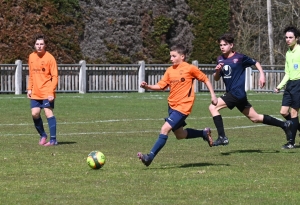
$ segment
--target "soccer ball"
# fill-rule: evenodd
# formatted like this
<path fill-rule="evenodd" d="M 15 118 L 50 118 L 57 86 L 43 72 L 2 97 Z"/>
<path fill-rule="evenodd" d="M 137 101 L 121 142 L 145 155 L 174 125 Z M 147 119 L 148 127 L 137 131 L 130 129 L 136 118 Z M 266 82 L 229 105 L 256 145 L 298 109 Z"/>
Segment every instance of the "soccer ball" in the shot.
<path fill-rule="evenodd" d="M 90 153 L 89 154 L 87 158 L 87 164 L 93 169 L 99 169 L 104 166 L 106 159 L 105 155 L 102 152 L 98 151 L 93 151 Z"/>

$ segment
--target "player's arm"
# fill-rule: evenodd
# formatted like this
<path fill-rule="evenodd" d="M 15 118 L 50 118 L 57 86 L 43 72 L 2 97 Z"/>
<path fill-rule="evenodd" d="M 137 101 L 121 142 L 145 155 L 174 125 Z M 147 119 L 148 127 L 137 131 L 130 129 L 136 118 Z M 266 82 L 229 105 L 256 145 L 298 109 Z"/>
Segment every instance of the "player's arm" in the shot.
<path fill-rule="evenodd" d="M 263 88 L 265 85 L 265 77 L 263 69 L 260 63 L 258 62 L 257 61 L 255 65 L 256 67 L 259 71 L 260 75 L 259 82 L 260 88 Z"/>
<path fill-rule="evenodd" d="M 222 68 L 224 64 L 225 63 L 219 63 L 215 68 L 215 73 L 213 75 L 215 81 L 218 81 L 219 80 L 221 76 L 220 73 Z"/>
<path fill-rule="evenodd" d="M 217 105 L 218 101 L 216 96 L 212 85 L 210 81 L 209 82 L 209 78 L 205 83 L 207 87 L 210 92 L 211 96 L 211 102 L 213 105 Z"/>
<path fill-rule="evenodd" d="M 50 72 L 51 78 L 51 86 L 49 88 L 48 95 L 48 99 L 51 103 L 54 99 L 54 95 L 55 95 L 54 93 L 56 92 L 56 88 L 58 83 L 58 69 L 57 64 L 55 59 L 51 59 L 50 64 L 50 70 L 51 74 Z"/>
<path fill-rule="evenodd" d="M 143 81 L 140 86 L 140 87 L 145 89 L 148 90 L 162 90 L 162 89 L 158 84 L 152 85 L 148 85 L 147 82 Z"/>
<path fill-rule="evenodd" d="M 28 63 L 29 67 L 29 76 L 28 80 L 27 93 L 27 98 L 31 98 L 33 83 L 33 81 L 32 76 L 30 63 Z M 30 62 L 29 58 L 30 59 L 29 57 L 28 62 Z"/>

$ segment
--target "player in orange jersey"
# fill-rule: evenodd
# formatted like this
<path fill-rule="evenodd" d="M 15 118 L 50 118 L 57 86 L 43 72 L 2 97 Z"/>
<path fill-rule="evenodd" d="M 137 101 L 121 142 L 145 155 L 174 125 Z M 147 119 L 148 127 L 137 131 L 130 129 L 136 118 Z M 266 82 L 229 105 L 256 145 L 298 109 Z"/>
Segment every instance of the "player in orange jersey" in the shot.
<path fill-rule="evenodd" d="M 217 99 L 212 86 L 207 76 L 195 66 L 185 62 L 187 51 L 183 45 L 176 45 L 171 47 L 170 54 L 170 59 L 173 65 L 168 68 L 160 81 L 154 85 L 149 85 L 145 82 L 142 82 L 140 86 L 145 89 L 156 90 L 163 90 L 169 87 L 170 89 L 170 93 L 168 99 L 169 111 L 168 109 L 169 116 L 165 118 L 165 122 L 162 127 L 158 138 L 151 151 L 147 154 L 137 153 L 138 157 L 144 165 L 149 166 L 154 158 L 163 147 L 167 140 L 169 132 L 172 130 L 177 139 L 189 139 L 202 137 L 206 141 L 207 141 L 210 147 L 213 145 L 213 141 L 210 128 L 206 128 L 203 130 L 198 130 L 189 128 L 185 129 L 182 128 L 186 125 L 185 120 L 191 112 L 195 98 L 194 87 L 193 83 L 195 79 L 205 83 L 211 94 L 211 104 L 217 104 Z"/>
<path fill-rule="evenodd" d="M 40 34 L 35 36 L 34 45 L 35 51 L 29 55 L 28 63 L 29 67 L 29 80 L 27 90 L 27 96 L 30 100 L 31 104 L 31 112 L 35 127 L 40 135 L 39 144 L 45 146 L 50 146 L 57 145 L 56 136 L 56 119 L 53 113 L 54 105 L 55 93 L 58 82 L 58 70 L 56 61 L 54 57 L 46 50 L 47 40 L 44 35 Z M 44 130 L 43 123 L 40 113 L 43 108 L 48 122 L 50 134 L 50 140 L 51 141 L 47 142 L 47 135 Z"/>

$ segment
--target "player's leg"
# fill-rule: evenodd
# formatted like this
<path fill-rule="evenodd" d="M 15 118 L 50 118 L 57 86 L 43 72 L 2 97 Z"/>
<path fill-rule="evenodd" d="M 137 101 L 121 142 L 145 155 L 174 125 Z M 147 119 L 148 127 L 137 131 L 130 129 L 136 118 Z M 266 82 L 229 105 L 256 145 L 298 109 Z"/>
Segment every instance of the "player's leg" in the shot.
<path fill-rule="evenodd" d="M 207 141 L 209 146 L 212 147 L 213 143 L 213 140 L 211 136 L 211 129 L 209 128 L 204 128 L 203 130 L 199 130 L 190 128 L 183 129 L 183 126 L 182 126 L 174 131 L 173 131 L 175 135 L 178 140 L 184 139 L 188 139 L 201 138 L 199 137 L 203 138 L 204 141 Z"/>
<path fill-rule="evenodd" d="M 299 108 L 291 108 L 291 115 L 292 127 L 291 132 L 292 130 L 292 142 L 296 143 L 295 142 L 295 140 L 299 124 L 299 120 L 298 115 Z"/>
<path fill-rule="evenodd" d="M 48 100 L 44 100 L 43 104 L 45 105 L 44 110 L 48 123 L 50 134 L 50 141 L 43 146 L 51 146 L 56 145 L 58 144 L 56 138 L 56 130 L 57 124 L 56 119 L 53 112 L 54 106 L 54 101 L 50 103 Z"/>
<path fill-rule="evenodd" d="M 158 153 L 164 146 L 165 145 L 168 138 L 168 135 L 171 130 L 176 130 L 183 127 L 185 124 L 185 120 L 187 116 L 177 111 L 170 108 L 169 109 L 169 117 L 165 118 L 165 122 L 162 127 L 159 135 L 157 140 L 152 148 L 148 154 L 143 154 L 139 152 L 138 155 L 139 159 L 147 166 L 149 166 L 155 157 Z"/>
<path fill-rule="evenodd" d="M 45 132 L 43 124 L 43 121 L 40 114 L 41 110 L 41 106 L 42 102 L 39 100 L 35 100 L 31 99 L 30 101 L 31 105 L 31 112 L 34 124 L 35 127 L 40 136 L 39 144 L 42 145 L 44 145 L 46 142 L 47 138 L 47 134 Z"/>
<path fill-rule="evenodd" d="M 141 160 L 144 165 L 149 166 L 155 157 L 158 153 L 164 146 L 165 145 L 168 138 L 168 134 L 171 130 L 172 128 L 170 124 L 166 121 L 163 126 L 162 125 L 161 131 L 159 135 L 157 140 L 148 154 L 143 154 L 140 152 L 139 151 L 137 155 L 140 160 Z"/>
<path fill-rule="evenodd" d="M 250 107 L 248 106 L 247 108 L 246 106 L 242 112 L 245 116 L 249 118 L 252 122 L 257 123 L 262 123 L 268 125 L 279 127 L 280 127 L 285 131 L 286 137 L 290 142 L 292 139 L 292 134 L 291 130 L 292 126 L 292 122 L 291 121 L 287 121 L 285 122 L 277 119 L 268 115 L 258 114 L 252 106 Z"/>
<path fill-rule="evenodd" d="M 224 126 L 222 117 L 219 111 L 220 110 L 224 108 L 228 107 L 227 104 L 228 102 L 230 105 L 230 109 L 233 109 L 234 105 L 230 102 L 232 102 L 232 97 L 228 92 L 221 97 L 218 98 L 218 102 L 217 105 L 210 104 L 209 109 L 211 114 L 213 118 L 213 121 L 217 130 L 218 134 L 218 138 L 213 144 L 213 146 L 226 145 L 230 142 L 229 141 L 225 134 Z"/>

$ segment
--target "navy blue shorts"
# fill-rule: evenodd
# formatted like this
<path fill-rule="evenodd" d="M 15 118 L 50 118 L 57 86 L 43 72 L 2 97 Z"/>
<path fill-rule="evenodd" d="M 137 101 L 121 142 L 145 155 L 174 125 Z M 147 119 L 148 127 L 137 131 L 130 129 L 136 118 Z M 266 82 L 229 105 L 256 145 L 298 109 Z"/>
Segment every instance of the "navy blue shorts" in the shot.
<path fill-rule="evenodd" d="M 32 99 L 30 100 L 31 108 L 33 108 L 38 107 L 42 109 L 45 108 L 49 107 L 54 108 L 54 101 L 50 102 L 49 101 L 48 99 L 42 100 L 36 100 Z"/>
<path fill-rule="evenodd" d="M 286 84 L 286 88 L 284 91 L 282 102 L 282 106 L 286 106 L 290 107 L 295 108 L 295 109 L 300 108 L 300 80 L 296 80 L 292 81 L 288 81 L 287 86 Z"/>
<path fill-rule="evenodd" d="M 242 113 L 245 108 L 249 108 L 253 106 L 248 102 L 248 101 L 247 97 L 240 99 L 237 98 L 230 93 L 224 93 L 220 98 L 226 103 L 227 107 L 231 110 L 235 107 Z"/>
<path fill-rule="evenodd" d="M 187 125 L 185 121 L 185 119 L 189 116 L 183 114 L 178 111 L 174 110 L 173 109 L 169 107 L 168 111 L 169 115 L 169 117 L 165 118 L 165 121 L 169 123 L 172 128 L 172 130 L 173 132 L 180 128 L 181 127 L 183 127 Z"/>

